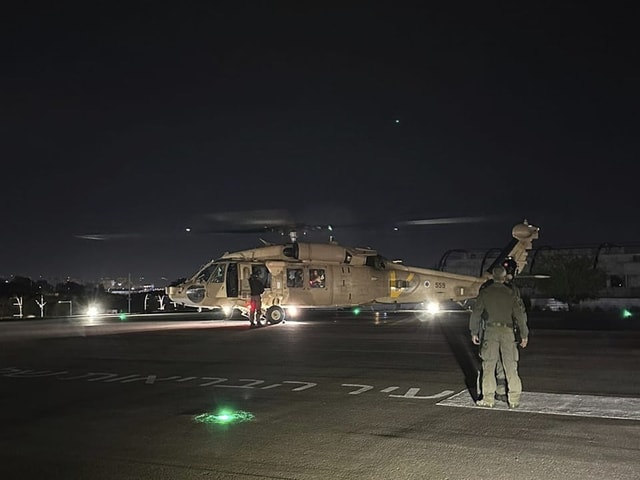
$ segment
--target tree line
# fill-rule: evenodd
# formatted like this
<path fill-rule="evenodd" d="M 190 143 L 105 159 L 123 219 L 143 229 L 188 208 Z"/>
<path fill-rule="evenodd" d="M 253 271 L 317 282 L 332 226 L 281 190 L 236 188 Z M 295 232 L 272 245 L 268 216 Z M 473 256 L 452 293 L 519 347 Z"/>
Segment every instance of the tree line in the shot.
<path fill-rule="evenodd" d="M 161 288 L 152 292 L 134 292 L 129 295 L 125 294 L 114 294 L 105 290 L 102 284 L 91 284 L 85 285 L 72 281 L 68 281 L 51 284 L 45 280 L 39 280 L 35 281 L 27 277 L 16 276 L 9 280 L 0 279 L 0 318 L 54 317 L 85 313 L 91 304 L 99 305 L 101 313 L 114 312 L 134 313 L 156 311 L 172 311 L 182 309 L 178 306 L 171 304 Z"/>

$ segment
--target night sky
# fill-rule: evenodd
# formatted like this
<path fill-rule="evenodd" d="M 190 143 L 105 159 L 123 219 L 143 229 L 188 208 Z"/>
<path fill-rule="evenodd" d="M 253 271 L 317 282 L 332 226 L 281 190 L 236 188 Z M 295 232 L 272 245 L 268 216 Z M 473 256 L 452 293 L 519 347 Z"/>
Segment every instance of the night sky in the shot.
<path fill-rule="evenodd" d="M 3 10 L 0 119 L 3 207 L 0 240 L 0 278 L 14 275 L 87 281 L 130 274 L 158 283 L 191 274 L 204 262 L 225 252 L 259 245 L 258 235 L 184 236 L 182 229 L 207 214 L 252 209 L 285 209 L 308 222 L 388 221 L 455 216 L 498 215 L 501 219 L 486 223 L 414 228 L 402 232 L 334 231 L 338 242 L 372 246 L 388 257 L 431 268 L 447 249 L 501 247 L 510 240 L 511 226 L 525 218 L 542 229 L 537 246 L 640 242 L 638 218 L 640 43 L 636 2 L 503 2 L 501 7 L 488 7 L 486 2 L 438 2 L 438 6 L 403 8 L 396 2 L 340 2 L 358 7 L 332 7 L 325 2 L 233 2 L 90 2 L 19 3 Z M 142 233 L 141 238 L 91 241 L 74 237 L 84 233 Z"/>

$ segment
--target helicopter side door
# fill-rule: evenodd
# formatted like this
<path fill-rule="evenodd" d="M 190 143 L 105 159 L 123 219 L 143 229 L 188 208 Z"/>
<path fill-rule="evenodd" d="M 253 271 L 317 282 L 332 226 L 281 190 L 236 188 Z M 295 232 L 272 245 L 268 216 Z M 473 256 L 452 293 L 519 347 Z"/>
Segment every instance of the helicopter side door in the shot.
<path fill-rule="evenodd" d="M 226 289 L 227 297 L 233 298 L 238 297 L 238 293 L 239 291 L 238 287 L 239 283 L 238 272 L 238 263 L 229 263 L 227 267 L 226 280 Z"/>
<path fill-rule="evenodd" d="M 251 273 L 251 264 L 241 264 L 239 268 L 239 282 L 240 288 L 239 297 L 247 299 L 250 297 L 250 289 L 249 280 Z"/>

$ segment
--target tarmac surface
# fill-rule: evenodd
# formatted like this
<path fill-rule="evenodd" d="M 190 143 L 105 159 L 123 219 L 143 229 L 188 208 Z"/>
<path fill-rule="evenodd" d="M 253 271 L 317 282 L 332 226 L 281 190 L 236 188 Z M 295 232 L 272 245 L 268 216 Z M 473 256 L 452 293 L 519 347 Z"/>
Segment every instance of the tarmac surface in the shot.
<path fill-rule="evenodd" d="M 468 314 L 446 314 L 435 319 L 421 319 L 410 313 L 379 314 L 315 313 L 279 325 L 250 329 L 246 321 L 217 319 L 209 313 L 154 316 L 106 317 L 0 322 L 0 479 L 356 479 L 638 479 L 640 475 L 640 318 L 613 324 L 592 318 L 584 321 L 568 314 L 530 314 L 530 345 L 521 352 L 520 370 L 524 391 L 520 408 L 512 411 L 498 401 L 493 409 L 474 406 L 478 358 L 467 334 Z"/>

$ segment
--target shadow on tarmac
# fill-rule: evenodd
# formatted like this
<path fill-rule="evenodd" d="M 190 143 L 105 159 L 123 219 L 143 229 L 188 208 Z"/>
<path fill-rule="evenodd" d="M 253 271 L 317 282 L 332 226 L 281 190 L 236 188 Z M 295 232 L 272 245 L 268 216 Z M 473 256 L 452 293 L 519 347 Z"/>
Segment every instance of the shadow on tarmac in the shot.
<path fill-rule="evenodd" d="M 438 321 L 441 330 L 464 376 L 465 384 L 475 402 L 479 396 L 477 384 L 478 374 L 481 368 L 481 362 L 479 356 L 478 347 L 472 344 L 466 326 L 461 329 L 460 324 L 461 317 L 457 315 L 453 318 L 453 314 L 449 314 L 446 321 Z M 447 320 L 456 320 L 452 322 Z"/>

